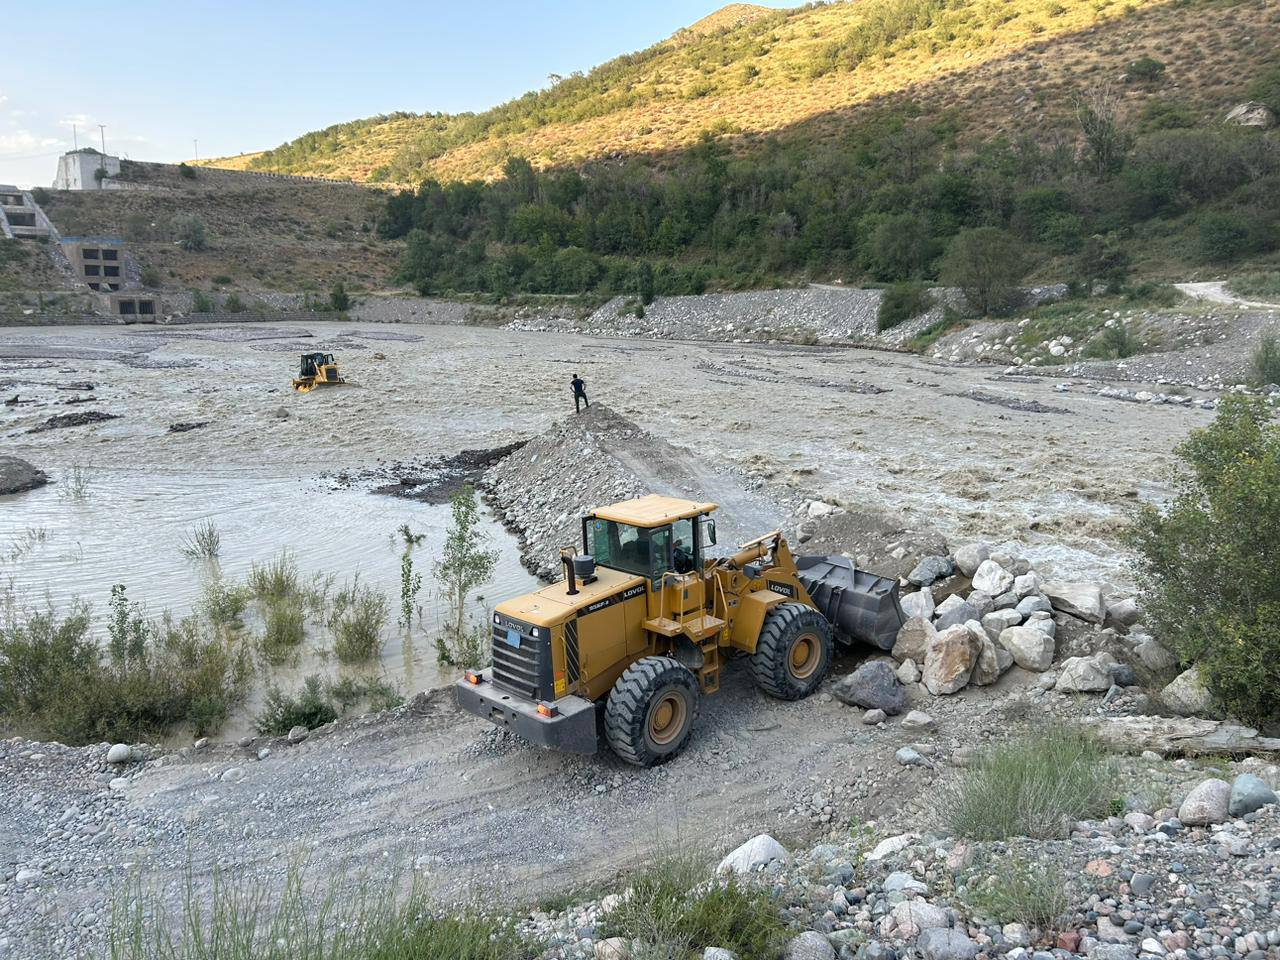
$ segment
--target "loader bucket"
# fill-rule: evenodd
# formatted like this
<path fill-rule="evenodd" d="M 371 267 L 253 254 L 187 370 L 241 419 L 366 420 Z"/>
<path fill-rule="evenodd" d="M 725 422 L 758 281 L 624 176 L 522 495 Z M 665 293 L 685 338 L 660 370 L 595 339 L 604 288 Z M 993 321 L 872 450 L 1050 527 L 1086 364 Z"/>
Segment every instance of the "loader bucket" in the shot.
<path fill-rule="evenodd" d="M 855 568 L 851 560 L 842 556 L 814 556 L 796 556 L 797 576 L 817 607 L 839 633 L 886 650 L 891 648 L 906 618 L 899 603 L 898 583 L 895 579 L 883 577 Z"/>

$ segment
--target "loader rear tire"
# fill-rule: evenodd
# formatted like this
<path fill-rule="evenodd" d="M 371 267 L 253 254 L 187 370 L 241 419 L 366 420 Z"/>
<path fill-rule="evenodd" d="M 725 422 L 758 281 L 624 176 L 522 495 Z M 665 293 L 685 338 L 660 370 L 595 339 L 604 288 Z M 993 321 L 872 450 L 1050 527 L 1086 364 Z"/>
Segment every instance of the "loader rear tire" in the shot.
<path fill-rule="evenodd" d="M 626 762 L 643 767 L 650 767 L 670 759 L 685 746 L 697 714 L 699 690 L 697 681 L 691 671 L 674 659 L 667 657 L 646 657 L 629 666 L 615 684 L 607 700 L 604 722 L 606 738 L 613 751 Z"/>
<path fill-rule="evenodd" d="M 830 666 L 832 658 L 832 634 L 829 622 L 817 611 L 801 604 L 783 603 L 773 608 L 766 616 L 750 663 L 757 683 L 765 692 L 779 699 L 796 700 L 809 696 L 820 685 Z"/>

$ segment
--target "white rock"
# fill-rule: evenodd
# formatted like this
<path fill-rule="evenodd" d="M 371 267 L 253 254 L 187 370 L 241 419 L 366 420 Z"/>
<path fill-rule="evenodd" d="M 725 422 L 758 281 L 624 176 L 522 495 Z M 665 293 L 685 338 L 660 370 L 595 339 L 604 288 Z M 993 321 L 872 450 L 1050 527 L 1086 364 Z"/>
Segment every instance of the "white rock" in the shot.
<path fill-rule="evenodd" d="M 704 951 L 703 956 L 703 960 L 738 960 L 737 956 L 729 950 L 718 947 L 707 947 Z"/>
<path fill-rule="evenodd" d="M 1116 665 L 1115 659 L 1107 652 L 1100 652 L 1088 657 L 1073 657 L 1066 660 L 1061 664 L 1056 689 L 1062 692 L 1104 692 L 1114 685 L 1109 667 Z"/>
<path fill-rule="evenodd" d="M 956 565 L 964 576 L 972 577 L 982 562 L 988 559 L 991 551 L 989 545 L 982 543 L 974 543 L 962 546 L 955 551 L 954 557 Z"/>
<path fill-rule="evenodd" d="M 751 873 L 775 860 L 789 863 L 790 857 L 788 851 L 774 838 L 766 834 L 761 834 L 749 840 L 727 855 L 719 864 L 717 872 L 733 872 L 741 875 Z"/>
<path fill-rule="evenodd" d="M 981 591 L 993 597 L 1007 593 L 1013 586 L 1016 577 L 991 558 L 983 561 L 973 575 L 972 581 L 974 589 Z"/>
<path fill-rule="evenodd" d="M 908 846 L 915 838 L 915 834 L 901 834 L 881 840 L 872 851 L 864 858 L 869 861 L 878 861 L 900 852 Z"/>
<path fill-rule="evenodd" d="M 132 759 L 132 749 L 128 744 L 120 743 L 116 743 L 109 748 L 106 758 L 107 762 L 113 764 L 122 764 L 128 762 Z"/>
<path fill-rule="evenodd" d="M 1215 700 L 1200 678 L 1197 666 L 1193 666 L 1179 675 L 1160 692 L 1159 699 L 1169 710 L 1183 717 L 1201 717 L 1214 718 L 1219 712 Z"/>
<path fill-rule="evenodd" d="M 906 621 L 900 629 L 890 654 L 899 661 L 910 659 L 918 664 L 923 662 L 932 639 L 937 635 L 937 631 L 929 621 L 919 618 L 911 618 Z"/>
<path fill-rule="evenodd" d="M 594 953 L 596 960 L 630 960 L 630 944 L 625 938 L 615 937 L 595 942 Z"/>
<path fill-rule="evenodd" d="M 916 683 L 920 680 L 920 671 L 914 660 L 908 658 L 902 662 L 895 674 L 900 682 L 905 685 Z"/>
<path fill-rule="evenodd" d="M 930 644 L 922 669 L 922 682 L 931 695 L 938 696 L 954 694 L 967 685 L 975 664 L 979 650 L 968 628 L 962 624 L 948 628 L 935 636 Z"/>
<path fill-rule="evenodd" d="M 898 926 L 898 933 L 904 939 L 912 939 L 924 930 L 949 927 L 948 916 L 943 908 L 921 900 L 906 900 L 894 906 L 891 913 Z"/>
<path fill-rule="evenodd" d="M 1038 628 L 1026 626 L 1014 626 L 1002 631 L 997 642 L 1011 654 L 1016 664 L 1024 669 L 1040 672 L 1047 670 L 1052 663 L 1054 651 L 1054 640 Z"/>
<path fill-rule="evenodd" d="M 109 784 L 109 788 L 114 791 L 121 791 L 128 788 L 131 782 L 128 777 L 117 777 L 110 780 Z"/>
<path fill-rule="evenodd" d="M 244 779 L 245 775 L 245 771 L 241 767 L 233 766 L 224 771 L 221 775 L 220 779 L 224 782 L 235 783 Z"/>
<path fill-rule="evenodd" d="M 1014 609 L 1007 608 L 1005 609 L 995 610 L 981 618 L 981 624 L 992 640 L 996 640 L 1004 629 L 1021 624 L 1023 616 Z"/>
<path fill-rule="evenodd" d="M 900 604 L 907 619 L 918 618 L 929 621 L 933 616 L 935 609 L 935 605 L 931 590 L 923 589 L 905 595 L 900 598 Z"/>
<path fill-rule="evenodd" d="M 901 721 L 902 730 L 910 733 L 928 731 L 932 731 L 936 725 L 934 719 L 929 715 L 921 711 L 911 710 Z"/>
<path fill-rule="evenodd" d="M 1014 578 L 1012 590 L 1016 598 L 1020 600 L 1030 595 L 1039 593 L 1042 585 L 1040 577 L 1036 573 L 1032 572 Z"/>
<path fill-rule="evenodd" d="M 1059 581 L 1048 581 L 1042 585 L 1042 591 L 1054 608 L 1090 623 L 1101 624 L 1105 618 L 1106 610 L 1105 599 L 1100 585 L 1096 583 Z"/>

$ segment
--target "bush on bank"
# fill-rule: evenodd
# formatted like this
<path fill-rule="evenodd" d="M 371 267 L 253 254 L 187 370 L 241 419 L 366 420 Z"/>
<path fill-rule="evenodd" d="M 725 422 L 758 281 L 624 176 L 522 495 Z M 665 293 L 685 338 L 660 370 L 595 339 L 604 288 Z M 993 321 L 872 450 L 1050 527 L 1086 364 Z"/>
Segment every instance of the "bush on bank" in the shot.
<path fill-rule="evenodd" d="M 133 742 L 156 738 L 178 723 L 188 723 L 197 736 L 215 730 L 244 694 L 253 667 L 247 652 L 221 637 L 210 635 L 195 618 L 149 620 L 139 605 L 128 602 L 123 585 L 114 588 L 105 649 L 90 632 L 93 624 L 88 608 L 80 604 L 61 617 L 53 609 L 21 610 L 7 603 L 0 626 L 0 726 L 9 732 L 75 745 L 106 741 Z"/>
<path fill-rule="evenodd" d="M 1143 506 L 1127 536 L 1137 555 L 1137 570 L 1148 620 L 1156 636 L 1173 648 L 1185 664 L 1197 663 L 1201 678 L 1229 713 L 1251 723 L 1280 722 L 1280 717 L 1280 560 L 1280 426 L 1272 421 L 1271 408 L 1260 399 L 1228 395 L 1212 425 L 1194 432 L 1176 451 L 1183 466 L 1174 479 L 1178 495 L 1165 507 Z"/>

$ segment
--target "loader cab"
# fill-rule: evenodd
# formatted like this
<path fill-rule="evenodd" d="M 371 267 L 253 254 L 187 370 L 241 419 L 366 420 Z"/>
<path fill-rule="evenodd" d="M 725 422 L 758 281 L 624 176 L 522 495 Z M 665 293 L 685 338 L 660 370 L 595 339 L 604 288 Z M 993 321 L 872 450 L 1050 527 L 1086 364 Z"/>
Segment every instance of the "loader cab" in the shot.
<path fill-rule="evenodd" d="M 301 354 L 300 373 L 301 378 L 323 376 L 323 368 L 335 364 L 333 354 L 318 353 Z"/>
<path fill-rule="evenodd" d="M 704 568 L 707 550 L 716 543 L 715 521 L 710 515 L 717 505 L 651 495 L 605 508 L 583 519 L 583 552 L 593 557 L 598 566 L 644 577 L 656 588 L 670 575 L 682 576 L 701 572 Z"/>

